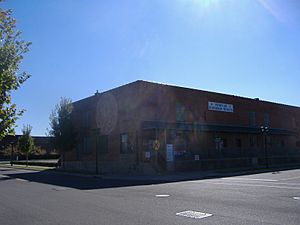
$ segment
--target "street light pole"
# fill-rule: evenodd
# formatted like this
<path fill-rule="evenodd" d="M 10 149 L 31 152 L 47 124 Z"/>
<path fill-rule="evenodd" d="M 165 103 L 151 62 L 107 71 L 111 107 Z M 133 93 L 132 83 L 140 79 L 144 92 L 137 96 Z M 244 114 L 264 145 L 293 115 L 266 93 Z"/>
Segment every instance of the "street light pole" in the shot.
<path fill-rule="evenodd" d="M 265 155 L 266 167 L 268 170 L 269 166 L 268 157 L 267 140 L 267 134 L 269 130 L 270 129 L 266 126 L 261 126 L 261 131 L 263 135 L 264 141 L 264 147 Z"/>
<path fill-rule="evenodd" d="M 100 144 L 101 145 L 100 137 L 101 139 L 100 134 L 100 129 L 96 129 L 95 128 L 94 133 L 96 140 L 96 145 L 95 164 L 96 174 L 99 174 L 99 167 L 98 162 L 99 164 L 98 160 L 99 162 L 99 149 L 97 148 L 101 148 Z"/>
<path fill-rule="evenodd" d="M 13 146 L 14 142 L 12 140 L 11 142 L 11 159 L 10 163 L 12 167 L 13 165 L 13 159 L 14 151 Z"/>

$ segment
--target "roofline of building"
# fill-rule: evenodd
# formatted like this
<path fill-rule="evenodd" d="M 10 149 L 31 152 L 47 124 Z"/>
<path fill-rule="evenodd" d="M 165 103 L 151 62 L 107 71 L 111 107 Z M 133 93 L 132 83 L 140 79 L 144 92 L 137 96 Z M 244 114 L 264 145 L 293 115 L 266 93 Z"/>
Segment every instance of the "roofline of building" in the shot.
<path fill-rule="evenodd" d="M 51 136 L 47 136 L 35 135 L 31 135 L 32 138 L 54 138 Z M 16 134 L 14 135 L 8 135 L 4 137 L 20 137 L 23 135 L 21 134 Z"/>
<path fill-rule="evenodd" d="M 78 100 L 73 102 L 73 105 L 75 102 L 75 104 L 88 99 L 91 98 L 92 98 L 98 95 L 100 96 L 101 95 L 108 92 L 122 88 L 126 86 L 132 85 L 136 83 L 142 82 L 146 82 L 148 81 L 137 80 L 129 83 L 127 83 L 122 85 L 114 88 L 112 88 L 102 92 L 98 92 L 98 89 L 96 93 L 95 91 L 95 94 L 92 95 Z"/>
<path fill-rule="evenodd" d="M 203 92 L 210 94 L 215 94 L 229 97 L 233 97 L 235 98 L 248 100 L 257 102 L 258 101 L 264 103 L 273 104 L 282 106 L 295 108 L 300 110 L 300 106 L 289 105 L 287 104 L 274 102 L 258 99 L 260 98 L 253 98 L 240 96 L 227 94 L 218 92 L 204 90 L 176 85 L 161 83 L 160 83 L 153 81 L 140 80 L 136 80 L 136 81 L 131 82 L 102 92 L 97 93 L 100 95 L 105 93 L 108 92 L 122 88 L 126 86 L 132 85 L 138 83 L 147 83 L 155 85 L 165 86 L 173 88 L 177 88 L 194 91 Z M 79 100 L 72 103 L 77 103 L 79 102 L 95 96 L 96 95 L 97 95 L 95 92 L 95 94 Z"/>

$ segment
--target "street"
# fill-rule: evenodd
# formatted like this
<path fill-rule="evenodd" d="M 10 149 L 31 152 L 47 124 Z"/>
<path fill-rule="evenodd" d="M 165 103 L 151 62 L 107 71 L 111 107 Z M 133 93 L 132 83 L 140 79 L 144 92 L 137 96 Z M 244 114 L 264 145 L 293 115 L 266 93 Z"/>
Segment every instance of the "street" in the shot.
<path fill-rule="evenodd" d="M 170 182 L 156 180 L 148 181 L 121 179 L 106 179 L 84 176 L 76 176 L 50 171 L 35 171 L 0 168 L 0 224 L 7 225 L 15 225 L 19 224 L 28 225 L 55 224 L 118 224 L 122 225 L 145 224 L 234 224 L 241 225 L 275 224 L 282 225 L 291 224 L 300 225 L 300 170 L 290 170 L 249 175 L 207 179 Z"/>

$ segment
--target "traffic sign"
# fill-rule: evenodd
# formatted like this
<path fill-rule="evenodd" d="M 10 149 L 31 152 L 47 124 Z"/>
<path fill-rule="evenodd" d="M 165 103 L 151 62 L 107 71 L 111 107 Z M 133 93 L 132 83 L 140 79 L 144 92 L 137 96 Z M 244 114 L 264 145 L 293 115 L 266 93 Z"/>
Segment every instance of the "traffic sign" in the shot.
<path fill-rule="evenodd" d="M 158 151 L 160 147 L 160 144 L 159 140 L 155 140 L 153 143 L 153 149 L 156 151 Z"/>

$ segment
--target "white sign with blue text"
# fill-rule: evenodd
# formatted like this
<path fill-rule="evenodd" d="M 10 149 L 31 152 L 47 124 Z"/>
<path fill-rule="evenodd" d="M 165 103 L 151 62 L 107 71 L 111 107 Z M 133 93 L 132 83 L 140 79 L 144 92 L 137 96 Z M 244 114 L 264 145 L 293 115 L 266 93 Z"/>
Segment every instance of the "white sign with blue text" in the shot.
<path fill-rule="evenodd" d="M 174 155 L 173 144 L 167 144 L 166 147 L 166 160 L 167 162 L 171 162 L 174 161 Z"/>
<path fill-rule="evenodd" d="M 215 102 L 208 102 L 208 110 L 216 111 L 225 112 L 233 112 L 234 108 L 232 104 L 221 103 Z"/>

